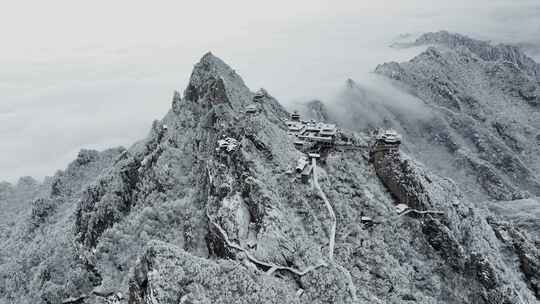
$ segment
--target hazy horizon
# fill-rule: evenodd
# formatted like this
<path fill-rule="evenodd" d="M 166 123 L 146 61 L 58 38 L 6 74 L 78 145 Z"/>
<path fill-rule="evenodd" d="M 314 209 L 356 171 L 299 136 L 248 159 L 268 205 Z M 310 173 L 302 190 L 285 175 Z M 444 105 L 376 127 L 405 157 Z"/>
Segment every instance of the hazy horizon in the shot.
<path fill-rule="evenodd" d="M 529 44 L 528 52 L 535 60 L 540 60 L 540 3 L 532 0 L 504 1 L 473 0 L 452 2 L 419 0 L 401 1 L 274 1 L 270 3 L 256 3 L 242 0 L 229 3 L 202 1 L 158 1 L 148 5 L 126 1 L 98 1 L 79 3 L 63 0 L 45 2 L 21 1 L 7 5 L 0 13 L 0 31 L 4 42 L 0 54 L 0 135 L 0 180 L 14 182 L 21 176 L 32 176 L 39 179 L 65 168 L 81 148 L 101 149 L 123 145 L 127 147 L 147 134 L 154 119 L 160 119 L 169 108 L 174 90 L 184 91 L 193 66 L 205 52 L 211 51 L 230 65 L 241 75 L 252 90 L 264 87 L 283 104 L 314 98 L 324 98 L 350 78 L 360 81 L 379 64 L 389 61 L 405 61 L 418 54 L 421 49 L 398 50 L 387 47 L 401 34 L 447 30 L 494 42 Z"/>

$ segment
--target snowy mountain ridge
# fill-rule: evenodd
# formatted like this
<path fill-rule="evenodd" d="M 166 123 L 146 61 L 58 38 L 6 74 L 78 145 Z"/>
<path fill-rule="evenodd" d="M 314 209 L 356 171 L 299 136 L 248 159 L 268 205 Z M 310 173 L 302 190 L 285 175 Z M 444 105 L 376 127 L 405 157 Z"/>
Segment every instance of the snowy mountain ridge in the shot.
<path fill-rule="evenodd" d="M 82 151 L 68 169 L 58 173 L 44 184 L 25 187 L 5 185 L 0 190 L 0 207 L 6 210 L 19 204 L 10 215 L 0 221 L 0 256 L 0 302 L 13 303 L 405 303 L 536 303 L 540 297 L 540 251 L 529 234 L 512 223 L 476 206 L 475 201 L 460 191 L 461 184 L 432 173 L 429 164 L 423 165 L 416 161 L 415 140 L 404 121 L 400 130 L 405 136 L 401 148 L 375 149 L 378 139 L 369 132 L 340 130 L 340 141 L 348 145 L 331 145 L 310 156 L 311 168 L 305 163 L 296 174 L 300 159 L 307 157 L 289 133 L 288 122 L 290 115 L 267 91 L 252 92 L 233 69 L 209 52 L 195 66 L 184 94 L 174 93 L 171 109 L 162 120 L 155 121 L 147 137 L 128 149 L 118 148 L 102 152 Z M 519 185 L 509 176 L 502 176 L 501 197 L 508 186 L 511 194 L 536 190 L 534 174 L 518 166 L 512 170 L 526 177 Z M 406 65 L 400 71 L 400 79 L 419 79 L 417 88 L 425 88 L 425 82 L 413 68 Z M 314 113 L 324 120 L 326 113 L 321 102 L 313 102 Z M 404 203 L 410 210 L 404 214 L 395 207 Z M 358 90 L 352 81 L 349 90 Z M 381 73 L 394 70 L 380 68 Z"/>

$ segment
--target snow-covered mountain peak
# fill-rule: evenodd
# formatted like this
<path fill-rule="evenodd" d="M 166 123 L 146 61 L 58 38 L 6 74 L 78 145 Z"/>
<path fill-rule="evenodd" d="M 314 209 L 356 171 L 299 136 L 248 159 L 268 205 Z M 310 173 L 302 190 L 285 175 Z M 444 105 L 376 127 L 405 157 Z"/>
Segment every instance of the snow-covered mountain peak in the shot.
<path fill-rule="evenodd" d="M 521 69 L 525 70 L 529 75 L 539 79 L 540 75 L 540 65 L 524 53 L 518 46 L 509 44 L 501 44 L 493 45 L 491 42 L 474 39 L 463 35 L 446 31 L 425 33 L 408 46 L 414 46 L 435 45 L 442 46 L 454 50 L 464 49 L 469 51 L 485 61 L 491 62 L 495 62 L 499 61 L 513 64 Z"/>
<path fill-rule="evenodd" d="M 232 108 L 237 108 L 245 105 L 251 100 L 251 93 L 240 76 L 228 65 L 210 52 L 207 52 L 194 67 L 190 79 L 188 86 L 184 93 L 184 97 L 187 101 L 202 103 L 209 106 L 224 103 L 229 103 Z"/>

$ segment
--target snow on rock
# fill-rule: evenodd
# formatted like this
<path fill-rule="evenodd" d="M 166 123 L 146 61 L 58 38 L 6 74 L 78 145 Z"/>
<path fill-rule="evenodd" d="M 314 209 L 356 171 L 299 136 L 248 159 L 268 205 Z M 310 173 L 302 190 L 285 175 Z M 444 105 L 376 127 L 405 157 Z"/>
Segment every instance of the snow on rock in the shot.
<path fill-rule="evenodd" d="M 129 303 L 136 304 L 169 303 L 289 303 L 300 303 L 299 299 L 295 295 L 296 290 L 287 285 L 285 281 L 259 273 L 255 268 L 243 266 L 242 261 L 224 260 L 214 261 L 194 256 L 183 250 L 170 244 L 159 242 L 151 242 L 146 248 L 133 270 L 133 274 L 129 284 Z"/>
<path fill-rule="evenodd" d="M 504 267 L 505 263 L 499 255 L 493 253 L 489 248 L 502 248 L 489 226 L 494 224 L 498 230 L 498 225 L 487 221 L 480 212 L 474 210 L 473 205 L 466 201 L 452 181 L 433 176 L 407 156 L 395 151 L 379 151 L 374 154 L 374 164 L 377 174 L 399 203 L 404 203 L 415 209 L 426 213 L 417 212 L 423 223 L 422 231 L 427 241 L 441 256 L 454 271 L 472 279 L 476 283 L 483 289 L 477 291 L 487 303 L 512 302 L 518 297 L 518 293 L 507 283 L 512 277 L 502 273 L 498 274 L 496 269 Z M 531 241 L 521 236 L 521 233 L 512 226 L 508 226 L 504 229 L 511 229 L 513 234 L 520 236 L 519 243 L 516 247 L 517 253 L 521 257 L 522 271 L 528 279 L 528 283 L 537 296 L 538 280 L 535 270 L 538 266 L 540 256 L 538 250 Z M 470 238 L 471 234 L 476 235 L 483 235 L 483 239 Z M 438 211 L 443 213 L 434 213 Z"/>
<path fill-rule="evenodd" d="M 260 94 L 252 93 L 231 68 L 212 54 L 206 54 L 195 67 L 184 95 L 174 94 L 172 108 L 162 120 L 154 122 L 148 136 L 127 149 L 105 153 L 83 152 L 74 164 L 46 184 L 43 200 L 33 202 L 34 211 L 15 223 L 1 221 L 3 230 L 16 232 L 0 236 L 4 246 L 0 250 L 0 301 L 12 303 L 58 303 L 75 300 L 85 303 L 368 303 L 532 303 L 538 299 L 534 245 L 525 237 L 517 239 L 523 232 L 509 223 L 507 230 L 516 231 L 510 238 L 499 237 L 483 211 L 475 208 L 450 180 L 435 175 L 412 159 L 396 150 L 375 157 L 375 166 L 366 159 L 369 152 L 367 144 L 343 151 L 332 151 L 317 161 L 318 182 L 328 201 L 297 177 L 286 173 L 302 156 L 287 135 L 288 112 L 267 92 Z M 437 214 L 397 214 L 395 208 L 400 202 L 419 210 L 436 210 Z M 334 218 L 329 214 L 326 202 L 330 203 L 337 222 L 333 260 L 327 256 Z M 218 139 L 233 138 L 240 144 L 228 153 L 216 150 Z M 257 96 L 260 112 L 256 115 L 245 114 L 245 107 Z M 11 204 L 15 189 L 4 184 L 0 196 Z M 363 143 L 375 139 L 369 134 L 351 132 L 351 136 Z M 27 197 L 34 200 L 43 195 L 35 184 Z M 372 220 L 363 226 L 362 218 Z"/>
<path fill-rule="evenodd" d="M 391 62 L 377 66 L 375 73 L 384 76 L 419 99 L 423 105 L 410 104 L 411 110 L 404 109 L 351 80 L 346 85 L 347 97 L 339 107 L 347 109 L 347 115 L 331 112 L 330 119 L 335 121 L 347 116 L 346 126 L 358 130 L 368 125 L 372 128 L 394 128 L 405 137 L 404 149 L 436 172 L 454 179 L 465 193 L 476 201 L 493 200 L 512 200 L 540 195 L 540 129 L 539 84 L 540 66 L 516 47 L 508 45 L 497 45 L 446 32 L 424 34 L 413 45 L 430 45 L 426 50 L 411 60 L 403 63 Z M 366 122 L 366 117 L 378 120 Z"/>
<path fill-rule="evenodd" d="M 533 198 L 511 201 L 489 201 L 484 203 L 485 206 L 501 217 L 516 224 L 516 226 L 528 232 L 531 236 L 535 237 L 538 242 L 540 242 L 540 197 L 533 197 Z"/>

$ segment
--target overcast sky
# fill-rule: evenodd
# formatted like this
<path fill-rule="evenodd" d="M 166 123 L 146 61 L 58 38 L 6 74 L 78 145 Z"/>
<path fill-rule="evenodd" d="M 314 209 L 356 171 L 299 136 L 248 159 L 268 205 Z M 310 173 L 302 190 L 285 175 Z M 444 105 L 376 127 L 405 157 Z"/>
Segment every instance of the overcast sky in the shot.
<path fill-rule="evenodd" d="M 540 0 L 468 0 L 446 1 L 422 0 L 324 1 L 320 0 L 224 1 L 51 0 L 47 1 L 2 0 L 0 17 L 0 180 L 16 181 L 18 177 L 28 175 L 41 178 L 65 167 L 81 148 L 103 148 L 130 144 L 146 135 L 153 119 L 161 118 L 169 108 L 173 90 L 183 91 L 194 63 L 209 49 L 234 67 L 253 90 L 262 86 L 284 103 L 311 98 L 322 97 L 334 88 L 341 86 L 347 78 L 360 79 L 382 62 L 408 60 L 421 50 L 394 50 L 387 47 L 399 34 L 433 31 L 444 29 L 498 42 L 527 43 L 538 45 L 540 41 Z"/>

